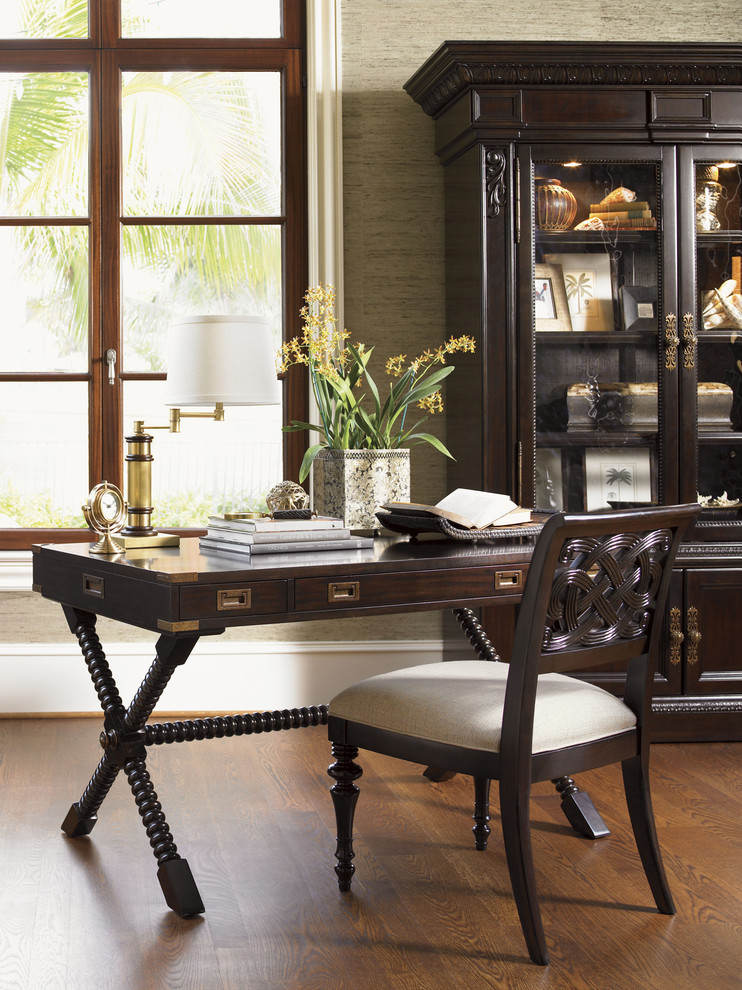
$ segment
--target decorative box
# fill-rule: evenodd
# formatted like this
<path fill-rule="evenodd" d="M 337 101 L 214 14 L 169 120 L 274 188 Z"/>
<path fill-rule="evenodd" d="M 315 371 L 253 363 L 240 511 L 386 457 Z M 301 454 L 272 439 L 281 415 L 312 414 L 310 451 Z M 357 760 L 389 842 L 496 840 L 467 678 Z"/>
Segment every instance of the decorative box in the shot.
<path fill-rule="evenodd" d="M 583 430 L 602 429 L 607 430 L 654 431 L 658 429 L 657 383 L 596 383 L 569 385 L 567 392 L 568 430 Z M 731 429 L 730 417 L 733 399 L 732 389 L 723 383 L 698 383 L 698 430 Z"/>

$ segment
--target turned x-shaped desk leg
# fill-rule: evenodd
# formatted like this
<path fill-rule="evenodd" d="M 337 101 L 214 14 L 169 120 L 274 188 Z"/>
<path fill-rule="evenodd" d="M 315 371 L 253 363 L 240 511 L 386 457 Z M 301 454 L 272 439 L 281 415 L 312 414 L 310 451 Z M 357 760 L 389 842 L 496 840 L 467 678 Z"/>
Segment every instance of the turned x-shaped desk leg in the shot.
<path fill-rule="evenodd" d="M 175 669 L 187 660 L 200 636 L 161 636 L 156 643 L 156 656 L 128 708 L 124 707 L 96 631 L 96 615 L 63 605 L 69 626 L 77 638 L 104 713 L 104 728 L 99 738 L 104 753 L 80 800 L 72 805 L 61 826 L 66 835 L 75 838 L 89 834 L 97 822 L 97 812 L 121 770 L 125 773 L 158 864 L 157 876 L 168 906 L 183 918 L 204 913 L 205 908 L 187 861 L 180 856 L 147 770 L 146 751 L 148 746 L 220 738 L 323 724 L 327 722 L 327 706 L 198 719 L 158 724 L 146 724 Z"/>
<path fill-rule="evenodd" d="M 80 800 L 72 805 L 61 827 L 72 838 L 91 833 L 97 821 L 97 812 L 121 770 L 125 772 L 158 865 L 158 879 L 168 905 L 181 916 L 186 917 L 204 912 L 204 906 L 187 862 L 180 857 L 146 767 L 145 725 L 177 666 L 186 661 L 198 639 L 197 635 L 180 638 L 161 636 L 156 644 L 156 657 L 128 708 L 124 706 L 95 629 L 96 615 L 63 606 L 70 629 L 76 635 L 104 713 L 104 728 L 100 738 L 104 753 Z"/>
<path fill-rule="evenodd" d="M 593 839 L 611 834 L 588 794 L 579 788 L 571 777 L 565 776 L 552 781 L 561 797 L 562 809 L 573 829 L 583 836 Z M 475 614 L 470 608 L 454 609 L 454 614 L 475 651 L 482 660 L 493 662 L 502 661 Z M 490 780 L 475 779 L 475 794 L 474 831 L 478 848 L 485 848 L 488 834 Z M 445 769 L 428 766 L 423 775 L 434 781 L 450 779 L 456 774 Z"/>

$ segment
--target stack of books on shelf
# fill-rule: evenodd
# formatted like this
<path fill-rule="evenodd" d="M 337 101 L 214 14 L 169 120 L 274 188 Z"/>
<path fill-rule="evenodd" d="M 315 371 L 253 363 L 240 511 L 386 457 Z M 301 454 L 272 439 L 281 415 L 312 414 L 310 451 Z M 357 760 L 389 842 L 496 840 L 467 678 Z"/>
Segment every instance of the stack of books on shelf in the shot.
<path fill-rule="evenodd" d="M 290 552 L 365 549 L 373 546 L 373 538 L 354 536 L 339 518 L 319 516 L 301 519 L 245 518 L 228 519 L 218 516 L 209 517 L 207 535 L 200 538 L 200 546 L 202 550 L 242 554 L 269 554 Z"/>
<path fill-rule="evenodd" d="M 609 203 L 592 204 L 590 208 L 589 220 L 598 219 L 602 221 L 604 227 L 612 229 L 630 229 L 634 230 L 649 229 L 656 230 L 657 222 L 653 216 L 648 201 L 617 201 Z"/>

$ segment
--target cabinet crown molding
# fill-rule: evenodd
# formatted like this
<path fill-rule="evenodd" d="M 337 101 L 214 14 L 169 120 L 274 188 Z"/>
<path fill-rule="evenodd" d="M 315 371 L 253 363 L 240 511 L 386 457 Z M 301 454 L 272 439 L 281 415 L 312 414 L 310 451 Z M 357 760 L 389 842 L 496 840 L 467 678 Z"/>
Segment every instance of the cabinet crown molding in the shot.
<path fill-rule="evenodd" d="M 742 44 L 656 44 L 576 43 L 465 42 L 446 41 L 407 82 L 403 88 L 429 115 L 434 116 L 471 86 L 519 87 L 524 86 L 584 86 L 630 87 L 691 86 L 725 87 L 742 86 Z"/>

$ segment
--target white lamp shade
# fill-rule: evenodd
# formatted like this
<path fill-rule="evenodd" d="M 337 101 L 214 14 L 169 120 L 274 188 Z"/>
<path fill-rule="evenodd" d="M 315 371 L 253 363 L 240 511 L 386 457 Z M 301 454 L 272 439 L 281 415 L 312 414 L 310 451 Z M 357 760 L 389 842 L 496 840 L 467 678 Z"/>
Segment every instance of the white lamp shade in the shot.
<path fill-rule="evenodd" d="M 275 351 L 269 324 L 265 319 L 255 316 L 215 316 L 184 317 L 171 326 L 168 334 L 167 395 L 165 405 L 176 407 L 213 404 L 219 402 L 225 405 L 264 405 L 281 403 L 281 388 L 276 376 Z"/>

